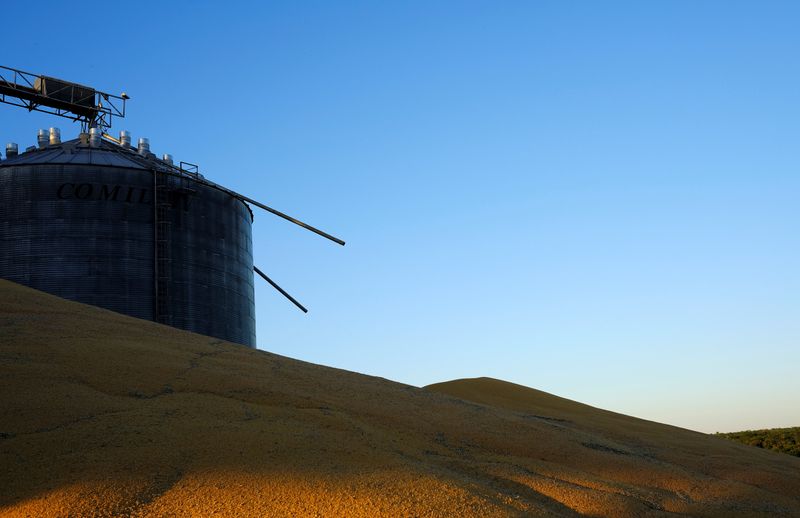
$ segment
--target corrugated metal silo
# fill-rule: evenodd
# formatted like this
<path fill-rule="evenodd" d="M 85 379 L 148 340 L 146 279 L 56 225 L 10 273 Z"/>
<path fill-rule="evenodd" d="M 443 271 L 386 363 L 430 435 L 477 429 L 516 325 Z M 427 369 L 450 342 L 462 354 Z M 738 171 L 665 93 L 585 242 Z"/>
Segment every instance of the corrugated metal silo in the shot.
<path fill-rule="evenodd" d="M 86 141 L 75 140 L 20 154 L 0 163 L 0 276 L 72 300 L 92 304 L 135 317 L 158 321 L 184 329 L 255 347 L 255 320 L 251 224 L 253 216 L 245 202 L 199 177 L 170 166 L 151 155 L 103 141 L 93 147 Z"/>

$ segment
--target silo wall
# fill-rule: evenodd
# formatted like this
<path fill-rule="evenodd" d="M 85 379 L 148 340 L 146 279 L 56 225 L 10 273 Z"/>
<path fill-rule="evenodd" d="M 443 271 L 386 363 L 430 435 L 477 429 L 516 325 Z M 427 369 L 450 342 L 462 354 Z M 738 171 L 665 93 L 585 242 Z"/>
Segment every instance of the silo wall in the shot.
<path fill-rule="evenodd" d="M 241 201 L 224 192 L 182 176 L 162 174 L 162 213 L 161 236 L 168 244 L 167 261 L 156 259 L 156 204 L 153 172 L 149 170 L 84 164 L 0 164 L 0 276 L 5 278 L 64 298 L 94 305 L 138 318 L 156 320 L 156 295 L 162 292 L 168 305 L 162 322 L 183 329 L 250 346 L 255 348 L 255 320 L 251 226 L 252 217 L 248 207 Z M 162 270 L 157 280 L 155 271 L 160 263 Z M 156 290 L 156 281 L 161 282 L 162 290 Z"/>

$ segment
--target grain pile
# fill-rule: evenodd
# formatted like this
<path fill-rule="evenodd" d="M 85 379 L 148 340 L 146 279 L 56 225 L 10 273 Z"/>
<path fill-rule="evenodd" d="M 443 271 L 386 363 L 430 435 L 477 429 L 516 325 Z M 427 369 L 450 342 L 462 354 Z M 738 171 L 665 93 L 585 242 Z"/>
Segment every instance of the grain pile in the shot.
<path fill-rule="evenodd" d="M 420 389 L 374 377 L 319 366 L 222 342 L 55 298 L 5 281 L 0 285 L 0 516 L 564 516 L 665 516 L 676 513 L 698 516 L 800 516 L 800 459 L 694 432 L 614 414 L 523 387 L 489 379 L 461 380 Z"/>

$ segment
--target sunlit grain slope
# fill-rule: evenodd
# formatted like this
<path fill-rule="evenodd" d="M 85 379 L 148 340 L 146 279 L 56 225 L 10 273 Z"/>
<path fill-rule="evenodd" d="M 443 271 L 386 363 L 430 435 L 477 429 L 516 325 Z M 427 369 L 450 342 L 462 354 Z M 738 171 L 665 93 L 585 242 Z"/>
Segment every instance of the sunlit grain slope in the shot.
<path fill-rule="evenodd" d="M 673 512 L 697 516 L 800 516 L 800 459 L 704 435 L 606 412 L 521 387 L 486 379 L 448 383 L 426 390 L 260 352 L 62 300 L 0 280 L 0 514 L 5 516 L 92 515 L 210 516 L 339 516 L 579 516 L 665 516 Z"/>

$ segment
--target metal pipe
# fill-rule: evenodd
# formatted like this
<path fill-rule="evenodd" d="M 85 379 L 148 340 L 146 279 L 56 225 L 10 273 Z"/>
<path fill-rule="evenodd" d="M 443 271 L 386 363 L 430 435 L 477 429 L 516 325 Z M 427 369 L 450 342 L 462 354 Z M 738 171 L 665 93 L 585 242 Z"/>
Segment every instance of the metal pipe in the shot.
<path fill-rule="evenodd" d="M 116 144 L 122 146 L 121 141 L 107 133 L 103 132 L 102 137 Z"/>
<path fill-rule="evenodd" d="M 345 247 L 346 242 L 325 232 L 259 202 L 213 182 L 199 176 L 193 180 L 228 194 L 244 202 L 252 204 L 275 215 L 315 233 L 340 245 Z M 145 167 L 152 167 L 149 163 L 141 162 Z M 148 141 L 146 139 L 139 139 L 141 147 L 142 140 Z M 178 176 L 176 173 L 170 173 Z"/>
<path fill-rule="evenodd" d="M 237 197 L 260 208 L 304 228 L 343 246 L 345 245 L 345 241 L 337 238 L 323 231 L 309 225 L 292 217 L 245 196 L 230 191 Z"/>
<path fill-rule="evenodd" d="M 254 266 L 254 271 L 259 275 L 289 300 L 300 309 L 305 313 L 309 311 L 301 304 L 272 280 L 260 270 Z"/>

